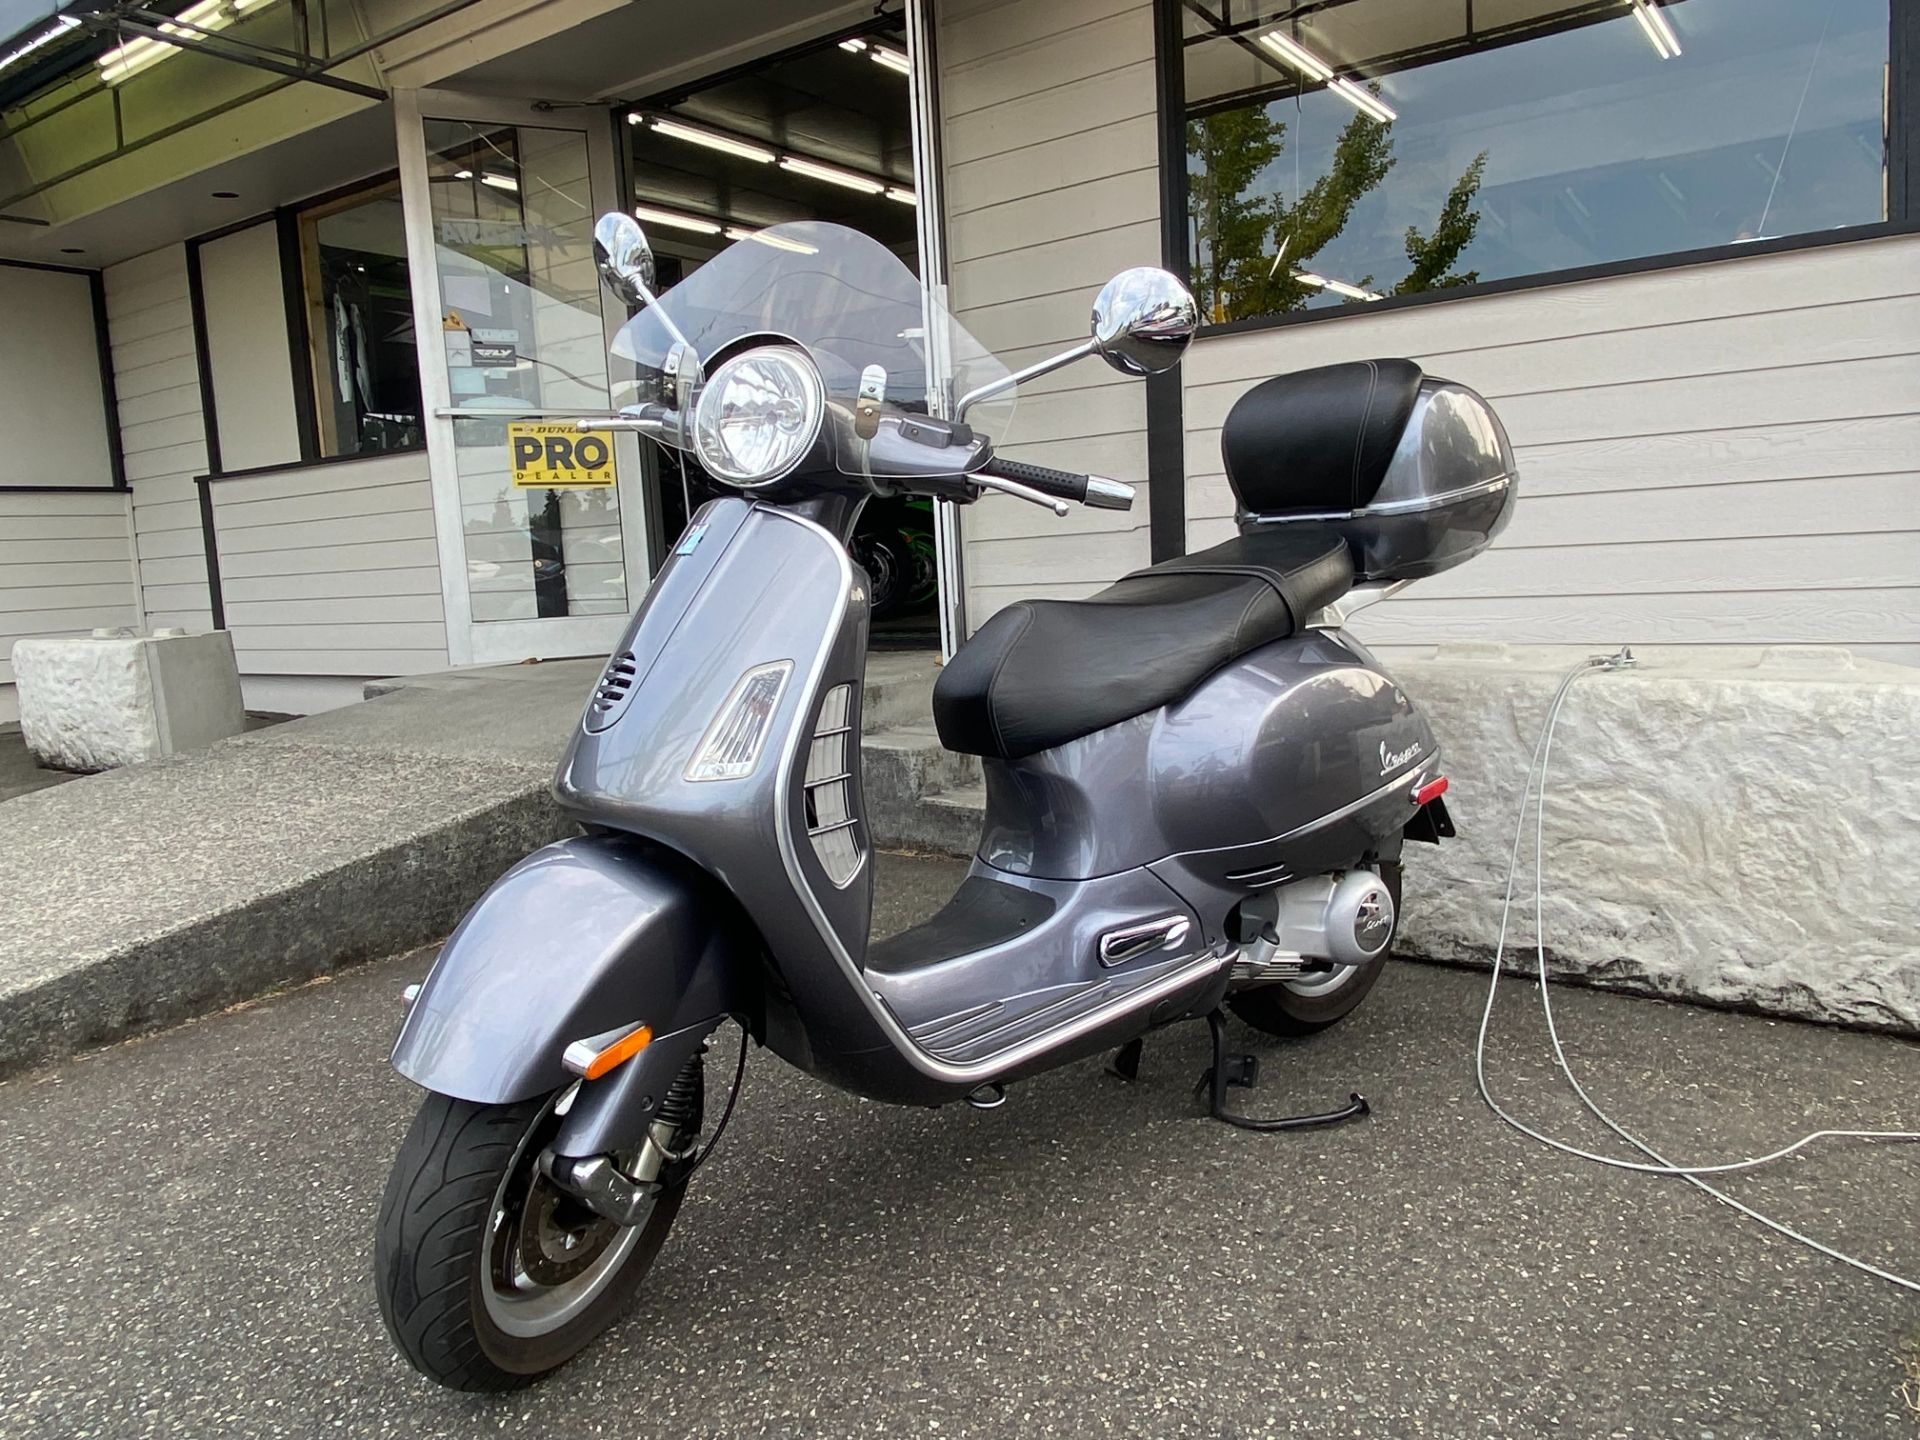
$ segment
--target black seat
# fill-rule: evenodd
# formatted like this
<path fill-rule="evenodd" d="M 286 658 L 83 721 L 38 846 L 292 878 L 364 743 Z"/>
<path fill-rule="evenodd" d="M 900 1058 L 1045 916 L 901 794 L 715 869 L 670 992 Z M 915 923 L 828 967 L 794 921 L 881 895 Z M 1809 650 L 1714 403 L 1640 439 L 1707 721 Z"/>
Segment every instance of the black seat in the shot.
<path fill-rule="evenodd" d="M 1343 596 L 1354 580 L 1349 548 L 1337 534 L 1318 525 L 1297 525 L 1250 535 L 1128 575 L 1113 586 L 1083 601 L 1019 601 L 994 615 L 945 667 L 933 691 L 934 716 L 941 741 L 950 750 L 1009 760 L 1032 754 L 1172 703 L 1233 658 L 1293 633 L 1314 611 Z"/>

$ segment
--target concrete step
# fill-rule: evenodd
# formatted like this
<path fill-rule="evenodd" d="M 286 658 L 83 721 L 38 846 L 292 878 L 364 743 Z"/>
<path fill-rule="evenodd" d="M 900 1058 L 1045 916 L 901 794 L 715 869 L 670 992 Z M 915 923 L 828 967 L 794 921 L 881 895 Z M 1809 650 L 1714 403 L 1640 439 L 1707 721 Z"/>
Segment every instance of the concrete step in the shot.
<path fill-rule="evenodd" d="M 862 729 L 869 735 L 897 727 L 925 727 L 931 725 L 931 692 L 940 670 L 938 653 L 933 651 L 870 652 L 863 682 Z"/>
<path fill-rule="evenodd" d="M 981 784 L 978 758 L 944 750 L 931 726 L 893 726 L 863 737 L 864 780 L 870 830 L 877 845 L 970 855 L 978 839 L 978 823 L 950 807 L 939 807 L 929 803 L 943 793 Z"/>

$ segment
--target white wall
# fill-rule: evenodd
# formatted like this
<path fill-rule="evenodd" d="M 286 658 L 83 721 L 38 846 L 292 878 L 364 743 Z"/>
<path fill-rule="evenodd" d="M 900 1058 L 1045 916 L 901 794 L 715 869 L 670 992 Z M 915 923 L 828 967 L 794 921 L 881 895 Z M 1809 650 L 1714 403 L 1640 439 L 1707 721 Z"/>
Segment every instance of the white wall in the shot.
<path fill-rule="evenodd" d="M 222 469 L 230 471 L 293 462 L 301 458 L 277 225 L 269 220 L 201 245 L 199 255 L 208 351 Z"/>
<path fill-rule="evenodd" d="M 1898 237 L 1470 299 L 1201 341 L 1185 361 L 1189 543 L 1195 549 L 1231 535 L 1232 498 L 1220 466 L 1219 427 L 1234 398 L 1275 372 L 1371 356 L 1406 355 L 1487 395 L 1507 426 L 1520 464 L 1520 496 L 1513 520 L 1492 551 L 1360 616 L 1355 630 L 1383 646 L 1483 639 L 1518 643 L 1728 645 L 1815 643 L 1845 645 L 1869 657 L 1920 665 L 1920 238 Z"/>
<path fill-rule="evenodd" d="M 211 485 L 226 619 L 242 675 L 385 677 L 446 668 L 449 664 L 427 457 L 417 452 L 219 480 Z"/>
<path fill-rule="evenodd" d="M 1065 0 L 1044 6 L 996 0 L 942 0 L 938 37 L 952 307 L 963 327 L 1015 369 L 1086 338 L 1094 294 L 1121 268 L 1159 262 L 1155 97 L 1150 3 L 1145 0 Z M 1026 461 L 1104 473 L 1142 487 L 1131 512 L 1076 509 L 1064 520 L 1024 501 L 990 497 L 963 512 L 969 623 L 975 628 L 1004 603 L 1030 595 L 1077 597 L 1149 560 L 1143 387 L 1092 361 L 1023 386 L 1012 426 L 999 440 L 1009 455 Z"/>
<path fill-rule="evenodd" d="M 94 307 L 89 277 L 84 274 L 0 264 L 0 486 L 113 486 Z"/>
<path fill-rule="evenodd" d="M 98 493 L 38 493 L 0 489 L 0 721 L 16 717 L 11 654 L 14 641 L 27 636 L 85 634 L 95 627 L 133 626 L 139 623 L 128 528 L 128 496 L 112 489 Z"/>
<path fill-rule="evenodd" d="M 142 599 L 151 627 L 180 626 L 199 633 L 212 627 L 200 516 L 194 479 L 208 468 L 183 245 L 172 245 L 105 270 L 110 336 L 126 474 L 132 491 L 133 519 Z"/>

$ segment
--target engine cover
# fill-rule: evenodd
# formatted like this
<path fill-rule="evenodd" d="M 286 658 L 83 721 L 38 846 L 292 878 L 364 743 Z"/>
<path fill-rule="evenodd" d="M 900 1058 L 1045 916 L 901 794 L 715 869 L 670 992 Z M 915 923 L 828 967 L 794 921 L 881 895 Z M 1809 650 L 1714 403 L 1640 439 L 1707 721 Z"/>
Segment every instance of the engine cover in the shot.
<path fill-rule="evenodd" d="M 1335 875 L 1317 876 L 1287 885 L 1272 895 L 1279 914 L 1266 934 L 1246 947 L 1232 969 L 1235 982 L 1246 984 L 1291 978 L 1310 968 L 1309 962 L 1347 966 L 1369 963 L 1388 949 L 1395 931 L 1397 918 L 1392 895 L 1383 879 L 1371 870 L 1357 869 Z"/>

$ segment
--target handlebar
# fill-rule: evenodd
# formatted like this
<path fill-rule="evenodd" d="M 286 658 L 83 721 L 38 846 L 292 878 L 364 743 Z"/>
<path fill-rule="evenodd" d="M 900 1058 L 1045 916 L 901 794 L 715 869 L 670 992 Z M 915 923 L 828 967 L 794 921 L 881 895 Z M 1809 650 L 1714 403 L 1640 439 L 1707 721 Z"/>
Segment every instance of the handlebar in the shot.
<path fill-rule="evenodd" d="M 984 469 L 985 474 L 1021 485 L 1045 495 L 1096 508 L 1126 511 L 1131 508 L 1135 495 L 1134 487 L 1108 478 L 1024 463 L 997 455 Z"/>

